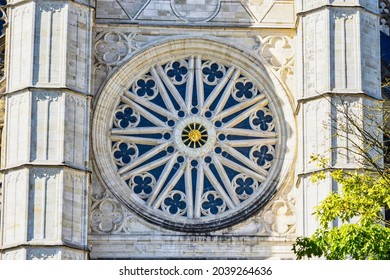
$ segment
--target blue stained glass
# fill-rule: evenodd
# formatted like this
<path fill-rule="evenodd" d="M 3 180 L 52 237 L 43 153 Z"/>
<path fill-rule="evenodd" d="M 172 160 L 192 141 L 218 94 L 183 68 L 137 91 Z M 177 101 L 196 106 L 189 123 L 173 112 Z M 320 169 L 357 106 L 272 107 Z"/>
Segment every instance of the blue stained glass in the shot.
<path fill-rule="evenodd" d="M 207 78 L 209 82 L 213 82 L 217 79 L 221 79 L 223 76 L 223 72 L 219 70 L 218 71 L 219 67 L 218 64 L 214 63 L 209 66 L 211 67 L 204 67 L 202 71 L 204 75 L 207 75 Z"/>
<path fill-rule="evenodd" d="M 153 89 L 155 86 L 156 85 L 154 81 L 150 79 L 145 81 L 146 80 L 141 79 L 137 81 L 137 85 L 140 87 L 136 92 L 137 95 L 141 97 L 148 96 L 150 97 L 154 95 L 154 91 Z"/>
<path fill-rule="evenodd" d="M 244 98 L 249 99 L 253 97 L 254 93 L 251 91 L 254 87 L 253 83 L 249 82 L 245 83 L 245 84 L 242 82 L 237 82 L 235 86 L 238 91 L 237 90 L 236 96 L 239 98 L 246 97 Z"/>
<path fill-rule="evenodd" d="M 132 108 L 128 107 L 126 108 L 125 108 L 123 112 L 117 112 L 115 116 L 119 121 L 118 124 L 119 122 L 120 127 L 125 128 L 126 128 L 132 123 L 136 123 L 137 121 L 137 117 L 134 116 L 134 111 Z"/>
<path fill-rule="evenodd" d="M 121 159 L 123 163 L 127 164 L 128 163 L 131 161 L 131 156 L 135 154 L 135 149 L 131 147 L 129 149 L 128 146 L 126 143 L 121 143 L 119 146 L 119 151 L 115 151 L 114 153 L 114 157 L 117 159 Z"/>
<path fill-rule="evenodd" d="M 169 211 L 171 214 L 175 214 L 181 210 L 185 209 L 186 208 L 186 204 L 185 202 L 181 200 L 181 195 L 179 194 L 174 194 L 172 198 L 169 197 L 164 200 L 164 204 L 168 206 L 169 206 Z"/>
<path fill-rule="evenodd" d="M 157 71 L 160 81 L 157 88 L 156 76 L 152 76 L 149 69 L 142 76 L 134 80 L 127 94 L 121 99 L 114 114 L 114 128 L 123 128 L 112 130 L 112 154 L 120 174 L 128 184 L 133 193 L 145 201 L 150 199 L 157 208 L 145 203 L 141 205 L 152 211 L 164 211 L 163 220 L 170 215 L 174 216 L 171 221 L 193 219 L 206 219 L 210 215 L 218 215 L 229 210 L 234 216 L 239 205 L 233 206 L 225 201 L 225 195 L 232 200 L 242 202 L 255 194 L 259 190 L 255 175 L 252 179 L 253 172 L 270 168 L 273 160 L 276 146 L 258 146 L 264 137 L 258 130 L 269 131 L 275 127 L 271 109 L 266 106 L 260 109 L 255 102 L 246 102 L 258 94 L 258 85 L 241 74 L 233 77 L 237 73 L 243 70 L 234 66 L 234 71 L 226 72 L 232 66 L 194 56 L 193 58 L 175 60 L 156 67 L 165 71 Z M 204 126 L 207 133 L 213 133 L 215 141 L 197 137 L 204 132 L 192 125 L 199 122 Z M 216 187 L 209 179 L 204 170 L 206 164 L 220 186 Z M 191 134 L 193 145 L 188 145 L 181 136 Z M 216 167 L 213 157 L 218 158 L 222 166 L 222 170 Z M 223 85 L 219 84 L 228 72 L 230 76 Z M 236 151 L 230 155 L 225 145 L 229 146 Z M 201 67 L 189 70 L 189 64 Z M 213 95 L 213 100 L 208 99 L 215 89 L 217 94 Z M 188 180 L 191 184 L 192 191 L 186 185 Z M 153 185 L 159 183 L 158 191 Z M 176 162 L 169 162 L 172 158 L 176 158 Z M 206 142 L 199 145 L 201 138 Z M 217 104 L 224 104 L 217 110 Z M 171 168 L 167 168 L 167 163 L 172 164 Z M 205 148 L 198 154 L 200 147 Z M 149 196 L 156 191 L 155 197 Z"/>
<path fill-rule="evenodd" d="M 266 162 L 269 162 L 273 160 L 274 156 L 270 153 L 267 152 L 269 152 L 269 148 L 266 146 L 262 146 L 260 149 L 260 151 L 254 151 L 253 154 L 254 157 L 258 159 L 256 161 L 259 166 L 264 166 Z"/>
<path fill-rule="evenodd" d="M 150 194 L 152 191 L 152 185 L 151 187 L 152 180 L 150 177 L 146 177 L 144 178 L 140 176 L 135 176 L 134 179 L 134 183 L 136 184 L 134 188 L 134 192 L 138 194 L 142 193 L 143 192 L 146 194 Z"/>
<path fill-rule="evenodd" d="M 252 195 L 254 191 L 251 187 L 254 183 L 254 180 L 251 178 L 246 178 L 245 180 L 241 178 L 238 178 L 236 181 L 236 182 L 238 185 L 237 190 L 236 188 L 236 193 L 239 195 L 241 195 L 245 193 L 249 195 Z"/>
<path fill-rule="evenodd" d="M 253 119 L 253 123 L 256 127 L 257 126 L 259 125 L 261 130 L 265 131 L 268 130 L 269 126 L 269 122 L 270 124 L 273 120 L 273 117 L 270 115 L 266 115 L 264 111 L 260 110 L 256 112 L 256 114 L 257 118 Z"/>
<path fill-rule="evenodd" d="M 174 68 L 167 71 L 167 73 L 168 77 L 173 78 L 175 78 L 176 81 L 182 81 L 184 75 L 187 74 L 188 71 L 186 67 L 182 66 L 179 65 L 181 65 L 180 62 L 175 62 L 172 64 L 172 68 Z"/>
<path fill-rule="evenodd" d="M 218 212 L 218 207 L 222 206 L 224 202 L 223 201 L 221 198 L 215 198 L 215 196 L 211 194 L 210 193 L 207 197 L 207 201 L 203 202 L 202 204 L 202 208 L 208 210 L 214 215 L 216 215 Z"/>

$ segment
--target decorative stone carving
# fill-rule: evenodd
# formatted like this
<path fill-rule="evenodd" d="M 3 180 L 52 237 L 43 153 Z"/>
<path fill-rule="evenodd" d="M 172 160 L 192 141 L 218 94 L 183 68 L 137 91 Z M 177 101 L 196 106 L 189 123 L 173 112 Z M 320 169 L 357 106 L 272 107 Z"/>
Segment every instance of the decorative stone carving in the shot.
<path fill-rule="evenodd" d="M 93 66 L 94 82 L 94 91 L 96 92 L 107 77 L 131 55 L 133 51 L 139 48 L 138 44 L 136 39 L 137 33 L 124 33 L 113 31 L 106 32 L 102 31 L 96 32 L 94 52 L 95 61 Z"/>
<path fill-rule="evenodd" d="M 57 259 L 56 252 L 56 250 L 50 249 L 32 249 L 34 250 L 29 250 L 27 257 L 28 260 L 52 260 Z"/>
<path fill-rule="evenodd" d="M 113 157 L 120 175 L 137 197 L 142 199 L 154 211 L 176 221 L 180 216 L 183 223 L 193 223 L 192 219 L 215 219 L 228 212 L 238 212 L 244 200 L 253 201 L 255 197 L 267 190 L 267 177 L 275 158 L 277 139 L 274 113 L 268 105 L 269 101 L 264 90 L 259 90 L 263 85 L 257 85 L 236 67 L 209 60 L 202 60 L 199 56 L 170 61 L 164 65 L 152 67 L 149 71 L 136 79 L 122 98 L 115 111 L 111 137 Z M 233 179 L 239 173 L 247 174 L 245 180 Z M 193 89 L 195 76 L 198 80 L 196 89 Z M 144 133 L 142 137 L 135 136 L 140 132 Z M 233 192 L 232 179 L 236 185 Z M 199 65 L 193 70 L 190 65 Z M 192 100 L 198 100 L 196 106 Z"/>
<path fill-rule="evenodd" d="M 379 6 L 380 20 L 380 30 L 389 36 L 390 36 L 390 1 L 386 0 L 382 1 L 381 0 Z"/>
<path fill-rule="evenodd" d="M 3 21 L 5 25 L 6 23 L 7 25 L 9 18 L 8 20 L 7 9 L 5 6 L 0 6 L 0 21 Z M 3 29 L 2 32 L 4 32 Z"/>
<path fill-rule="evenodd" d="M 291 91 L 294 87 L 294 52 L 292 38 L 285 36 L 270 36 L 263 38 L 257 36 L 260 46 L 254 48 L 259 54 L 265 60 L 266 64 L 272 67 L 276 72 L 284 83 Z"/>
<path fill-rule="evenodd" d="M 206 1 L 190 0 L 171 0 L 171 5 L 172 9 L 176 16 L 186 22 L 207 22 L 211 20 L 216 16 L 220 9 L 221 4 L 221 0 L 210 0 Z"/>
<path fill-rule="evenodd" d="M 85 260 L 84 253 L 78 253 L 74 251 L 70 250 L 65 250 L 61 251 L 61 260 Z"/>
<path fill-rule="evenodd" d="M 241 3 L 251 17 L 255 22 L 260 22 L 265 13 L 271 8 L 270 4 L 272 5 L 273 0 L 240 0 Z"/>
<path fill-rule="evenodd" d="M 59 12 L 64 8 L 64 4 L 54 4 L 52 3 L 48 4 L 44 3 L 39 5 L 39 11 L 42 12 L 49 12 L 54 13 Z"/>
<path fill-rule="evenodd" d="M 58 99 L 61 95 L 61 93 L 53 92 L 41 92 L 35 95 L 35 100 L 38 101 L 43 101 L 48 100 L 49 102 L 58 101 Z"/>
<path fill-rule="evenodd" d="M 150 222 L 160 225 L 169 224 L 169 229 L 182 230 L 182 226 L 187 230 L 205 230 L 203 219 L 217 228 L 206 227 L 210 231 L 227 226 L 233 215 L 241 215 L 246 206 L 261 207 L 269 195 L 268 174 L 275 173 L 272 169 L 279 157 L 278 132 L 280 126 L 277 122 L 274 105 L 269 106 L 269 94 L 264 85 L 235 65 L 233 61 L 214 61 L 195 54 L 154 63 L 148 68 L 143 67 L 135 76 L 131 74 L 121 74 L 130 77 L 124 88 L 120 90 L 121 98 L 112 105 L 111 117 L 106 118 L 113 120 L 109 129 L 112 159 L 108 163 L 117 163 L 112 171 L 113 166 L 104 168 L 104 176 L 116 172 L 115 178 L 121 182 L 107 183 L 107 187 L 112 187 L 115 195 L 123 189 L 126 193 L 117 197 L 121 202 Z M 241 180 L 237 179 L 233 189 L 232 180 L 238 173 L 244 173 L 248 176 Z M 202 228 L 197 226 L 197 220 L 202 220 Z M 100 161 L 100 156 L 96 154 L 96 158 Z M 174 229 L 173 222 L 178 225 Z M 138 136 L 142 130 L 142 137 Z"/>
<path fill-rule="evenodd" d="M 18 106 L 23 103 L 27 101 L 27 96 L 24 94 L 19 94 L 11 96 L 7 99 L 9 106 L 11 108 L 16 105 Z"/>
<path fill-rule="evenodd" d="M 31 173 L 32 173 L 32 177 L 35 179 L 41 179 L 46 178 L 44 179 L 56 178 L 60 171 L 56 169 L 33 169 Z"/>
<path fill-rule="evenodd" d="M 13 172 L 9 174 L 6 175 L 6 183 L 9 185 L 15 183 L 15 184 L 19 181 L 23 181 L 25 179 L 25 175 L 23 171 L 19 171 L 21 172 Z"/>
<path fill-rule="evenodd" d="M 137 33 L 131 33 L 128 35 L 118 32 L 111 31 L 107 32 L 98 33 L 95 39 L 96 43 L 94 48 L 95 56 L 99 62 L 111 66 L 116 66 L 122 63 L 136 48 L 136 47 L 133 41 Z"/>
<path fill-rule="evenodd" d="M 89 229 L 93 233 L 119 233 L 128 232 L 134 217 L 125 209 L 112 197 L 108 191 L 105 191 L 101 194 L 96 194 L 91 196 L 90 223 L 91 228 Z"/>
<path fill-rule="evenodd" d="M 14 17 L 13 21 L 16 21 L 18 17 L 22 17 L 27 14 L 30 14 L 31 12 L 31 8 L 30 6 L 24 7 L 22 5 L 22 7 L 15 9 L 13 13 L 12 14 L 13 18 Z"/>
<path fill-rule="evenodd" d="M 22 250 L 14 250 L 12 251 L 8 251 L 4 253 L 3 254 L 3 260 L 22 260 L 24 259 L 23 252 Z"/>
<path fill-rule="evenodd" d="M 273 235 L 281 235 L 290 234 L 294 233 L 295 229 L 296 216 L 295 213 L 295 190 L 293 187 L 289 187 L 281 192 L 267 207 L 262 214 L 262 218 L 266 227 L 267 232 Z"/>
<path fill-rule="evenodd" d="M 85 108 L 87 104 L 87 102 L 85 98 L 83 98 L 68 94 L 66 97 L 66 102 L 69 104 L 71 104 L 77 107 Z"/>

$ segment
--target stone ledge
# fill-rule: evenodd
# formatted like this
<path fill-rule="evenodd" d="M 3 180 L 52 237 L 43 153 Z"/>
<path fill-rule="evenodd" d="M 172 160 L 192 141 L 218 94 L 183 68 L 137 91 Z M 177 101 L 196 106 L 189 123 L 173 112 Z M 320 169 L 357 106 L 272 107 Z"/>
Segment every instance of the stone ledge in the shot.
<path fill-rule="evenodd" d="M 218 236 L 192 235 L 190 236 L 132 236 L 123 241 L 123 236 L 116 240 L 114 236 L 100 238 L 96 236 L 89 236 L 89 242 L 91 249 L 90 255 L 91 259 L 295 259 L 295 256 L 291 250 L 295 237 L 287 238 L 283 237 L 233 236 Z"/>
<path fill-rule="evenodd" d="M 374 11 L 363 6 L 354 4 L 354 3 L 338 3 L 334 4 L 324 4 L 319 7 L 315 7 L 300 11 L 297 11 L 296 16 L 297 14 L 297 18 L 302 17 L 303 17 L 308 14 L 314 13 L 325 10 L 338 9 L 358 9 L 362 11 L 364 11 L 373 15 L 375 15 L 379 18 L 380 17 L 379 12 L 378 10 Z"/>

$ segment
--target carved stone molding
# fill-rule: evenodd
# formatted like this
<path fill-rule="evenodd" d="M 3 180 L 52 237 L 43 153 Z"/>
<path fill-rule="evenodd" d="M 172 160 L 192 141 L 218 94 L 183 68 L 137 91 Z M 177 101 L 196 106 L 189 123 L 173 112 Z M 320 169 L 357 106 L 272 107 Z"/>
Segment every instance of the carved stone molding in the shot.
<path fill-rule="evenodd" d="M 381 17 L 380 20 L 380 30 L 389 36 L 390 36 L 390 1 L 386 0 L 382 0 L 384 1 L 380 1 L 379 6 L 379 12 Z"/>
<path fill-rule="evenodd" d="M 0 21 L 4 21 L 5 24 L 7 24 L 9 20 L 8 18 L 7 11 L 7 7 L 4 6 L 0 6 Z"/>
<path fill-rule="evenodd" d="M 19 95 L 14 95 L 9 97 L 8 99 L 9 107 L 11 108 L 16 105 L 19 105 L 27 101 L 27 96 L 24 94 L 17 94 Z"/>
<path fill-rule="evenodd" d="M 194 0 L 171 0 L 170 4 L 173 11 L 177 17 L 186 22 L 206 22 L 210 21 L 217 15 L 220 10 L 221 6 L 221 0 L 210 0 L 205 2 Z"/>
<path fill-rule="evenodd" d="M 281 191 L 276 197 L 264 210 L 262 216 L 265 226 L 267 232 L 272 235 L 282 235 L 291 234 L 295 232 L 296 215 L 295 203 L 296 199 L 295 190 L 292 185 Z"/>
<path fill-rule="evenodd" d="M 5 260 L 22 260 L 23 258 L 23 252 L 20 250 L 12 250 L 14 251 L 9 251 L 4 253 L 2 259 Z"/>
<path fill-rule="evenodd" d="M 58 101 L 58 99 L 61 95 L 60 93 L 54 92 L 41 92 L 37 94 L 36 93 L 35 100 L 38 101 L 43 101 L 48 100 L 49 102 L 53 102 Z"/>
<path fill-rule="evenodd" d="M 57 259 L 57 254 L 56 250 L 50 249 L 45 249 L 41 248 L 43 249 L 38 249 L 28 250 L 27 259 L 30 260 L 52 260 Z"/>
<path fill-rule="evenodd" d="M 64 8 L 64 4 L 54 4 L 52 3 L 48 4 L 44 3 L 44 4 L 39 5 L 39 11 L 42 12 L 48 12 L 55 13 L 59 12 Z"/>
<path fill-rule="evenodd" d="M 133 51 L 137 49 L 135 42 L 136 33 L 132 33 L 126 34 L 120 32 L 112 31 L 107 32 L 103 32 L 97 33 L 95 39 L 94 50 L 95 58 L 102 64 L 110 66 L 117 66 L 124 62 Z"/>
<path fill-rule="evenodd" d="M 136 33 L 125 33 L 114 31 L 100 31 L 96 32 L 94 48 L 94 57 L 93 72 L 95 87 L 95 91 L 99 89 L 100 86 L 110 74 L 122 64 L 135 50 L 139 49 L 136 38 L 138 34 Z"/>
<path fill-rule="evenodd" d="M 294 87 L 294 58 L 293 39 L 287 36 L 268 36 L 264 38 L 257 36 L 257 41 L 259 42 L 259 46 L 255 47 L 254 50 L 264 59 L 265 63 L 273 69 L 279 76 L 281 80 L 287 86 L 290 91 L 292 91 Z"/>
<path fill-rule="evenodd" d="M 71 104 L 72 104 L 77 107 L 85 108 L 87 104 L 87 103 L 86 99 L 79 97 L 68 94 L 66 97 L 66 103 Z"/>
<path fill-rule="evenodd" d="M 78 253 L 74 251 L 70 250 L 65 250 L 61 252 L 61 260 L 85 260 L 84 253 Z"/>
<path fill-rule="evenodd" d="M 32 173 L 32 177 L 35 179 L 43 179 L 43 178 L 47 179 L 56 178 L 60 171 L 56 169 L 33 169 L 31 173 Z"/>
<path fill-rule="evenodd" d="M 14 183 L 18 183 L 16 182 L 25 180 L 25 173 L 22 171 L 18 171 L 20 172 L 13 172 L 6 175 L 6 184 L 9 184 L 7 185 Z"/>
<path fill-rule="evenodd" d="M 101 194 L 95 194 L 90 196 L 90 233 L 100 233 L 98 234 L 117 233 L 115 234 L 129 232 L 130 225 L 133 221 L 135 217 L 126 209 L 106 190 Z"/>
<path fill-rule="evenodd" d="M 172 150 L 165 146 L 169 141 L 145 139 L 154 145 L 161 143 L 161 147 L 154 149 L 152 153 L 163 150 L 164 155 L 158 155 L 160 161 L 161 156 L 168 155 L 168 160 L 161 160 L 160 166 L 169 169 L 168 165 L 179 166 L 173 178 L 171 189 L 167 189 L 158 197 L 148 198 L 150 188 L 154 188 L 154 179 L 141 181 L 150 175 L 137 172 L 123 168 L 124 180 L 117 175 L 118 166 L 129 165 L 133 170 L 135 166 L 129 164 L 137 154 L 137 150 L 130 144 L 135 138 L 129 137 L 128 143 L 120 143 L 124 139 L 121 135 L 110 138 L 113 142 L 117 142 L 109 152 L 113 155 L 111 159 L 107 157 L 108 153 L 99 154 L 102 149 L 98 148 L 99 141 L 104 139 L 103 135 L 107 135 L 107 131 L 115 130 L 114 134 L 119 133 L 125 128 L 131 133 L 144 124 L 138 126 L 138 118 L 134 112 L 146 115 L 159 126 L 163 121 L 146 112 L 136 102 L 142 102 L 143 106 L 152 103 L 149 110 L 160 110 L 155 99 L 155 85 L 161 86 L 161 91 L 166 85 L 177 97 L 175 86 L 186 88 L 185 84 L 194 74 L 192 69 L 197 69 L 197 89 L 206 84 L 213 89 L 225 75 L 224 81 L 230 81 L 229 86 L 233 88 L 232 92 L 226 91 L 224 100 L 219 102 L 215 110 L 223 112 L 226 108 L 222 104 L 226 105 L 227 98 L 231 95 L 229 107 L 244 101 L 245 106 L 250 106 L 251 102 L 261 101 L 256 109 L 256 114 L 252 114 L 248 109 L 246 120 L 250 121 L 247 129 L 272 133 L 275 124 L 277 124 L 276 131 L 281 131 L 280 135 L 285 135 L 284 126 L 272 121 L 282 109 L 285 114 L 289 114 L 291 108 L 274 107 L 264 108 L 261 102 L 265 100 L 262 96 L 256 97 L 259 89 L 270 98 L 275 94 L 275 103 L 287 98 L 285 87 L 281 85 L 281 81 L 274 75 L 270 75 L 258 58 L 221 42 L 196 38 L 183 38 L 175 40 L 163 42 L 141 52 L 137 52 L 130 61 L 120 68 L 105 85 L 105 89 L 100 94 L 95 113 L 105 123 L 98 123 L 97 118 L 93 124 L 95 144 L 95 159 L 100 165 L 97 169 L 106 187 L 110 189 L 117 199 L 131 211 L 139 215 L 147 221 L 170 230 L 175 229 L 190 231 L 188 224 L 192 223 L 191 230 L 203 230 L 204 228 L 197 227 L 196 221 L 192 221 L 194 213 L 206 219 L 213 214 L 218 217 L 206 220 L 215 228 L 208 227 L 209 232 L 233 226 L 234 222 L 238 224 L 238 217 L 243 221 L 250 216 L 249 211 L 239 211 L 239 207 L 261 207 L 261 202 L 265 204 L 266 196 L 261 196 L 262 201 L 254 199 L 255 195 L 268 191 L 266 183 L 260 188 L 252 178 L 241 178 L 237 177 L 234 170 L 245 170 L 258 181 L 263 182 L 268 179 L 239 166 L 238 161 L 242 161 L 251 166 L 264 166 L 265 169 L 269 168 L 270 177 L 278 173 L 277 186 L 283 185 L 287 173 L 288 165 L 291 161 L 284 161 L 279 164 L 274 158 L 280 158 L 278 150 L 272 147 L 273 139 L 268 142 L 271 146 L 264 145 L 260 147 L 253 147 L 252 152 L 254 159 L 248 155 L 241 156 L 233 149 L 223 143 L 214 151 L 208 150 L 208 146 L 202 144 L 201 148 L 205 147 L 205 153 L 210 152 L 214 158 L 205 158 L 205 165 L 202 158 L 197 162 L 191 163 L 196 169 L 193 176 L 198 173 L 202 175 L 200 170 L 204 170 L 208 179 L 214 182 L 215 187 L 218 183 L 212 173 L 221 174 L 225 184 L 234 184 L 230 196 L 222 189 L 217 186 L 218 190 L 210 188 L 204 191 L 200 190 L 197 204 L 185 212 L 187 204 L 182 203 L 187 192 L 190 196 L 189 191 L 180 188 L 178 181 L 183 171 L 186 167 L 181 165 L 183 158 L 179 155 L 190 156 L 199 156 L 192 153 L 192 147 L 175 145 L 181 150 L 171 156 Z M 175 123 L 168 122 L 172 125 L 172 138 L 164 134 L 165 140 L 170 139 L 176 143 L 184 143 L 186 135 L 183 131 L 188 124 L 193 122 L 204 126 L 208 134 L 206 142 L 213 137 L 215 128 L 208 123 L 207 116 L 212 117 L 205 109 L 205 118 L 192 116 L 204 108 L 200 107 L 187 109 L 185 102 L 178 98 L 176 98 L 183 110 L 177 112 L 178 115 L 171 118 L 184 119 Z M 103 215 L 108 225 L 105 231 L 112 232 L 119 230 L 120 219 L 123 219 L 121 209 L 111 201 L 106 200 L 110 202 L 102 206 L 102 200 L 97 207 L 93 207 L 99 217 L 95 219 L 93 230 L 102 232 Z M 235 163 L 230 161 L 225 162 L 224 158 L 219 155 L 226 151 L 238 157 Z M 234 171 L 226 175 L 220 167 L 220 162 L 231 165 Z M 156 200 L 156 207 L 152 209 L 144 204 L 139 203 L 140 198 L 144 200 Z M 237 216 L 236 220 L 226 213 L 226 204 Z M 113 90 L 119 94 L 126 93 L 123 97 L 123 104 L 118 104 L 118 95 L 113 93 Z M 278 70 L 290 62 L 285 59 L 280 66 L 271 61 Z M 160 186 L 155 183 L 159 189 L 164 188 L 165 177 L 159 181 Z M 231 124 L 233 127 L 240 121 L 239 117 L 234 117 Z M 147 69 L 145 64 L 138 64 L 138 58 L 149 63 Z M 118 159 L 117 166 L 112 166 L 113 158 Z M 112 129 L 113 123 L 106 120 L 111 120 L 120 126 Z M 224 220 L 225 224 L 216 221 L 219 217 Z M 137 100 L 127 105 L 129 98 Z M 272 161 L 275 167 L 273 170 L 268 163 Z M 222 135 L 217 142 L 226 141 Z M 208 57 L 212 55 L 216 60 L 212 62 Z M 248 65 L 256 65 L 256 68 L 248 69 Z M 169 101 L 164 99 L 168 107 L 172 107 Z M 222 193 L 224 197 L 218 196 L 217 190 Z M 283 104 L 290 104 L 288 100 L 283 100 Z M 164 112 L 170 119 L 172 114 Z M 148 131 L 153 131 L 157 128 L 148 128 Z M 243 203 L 250 200 L 257 203 Z M 128 82 L 124 81 L 124 77 L 129 77 Z M 218 171 L 210 171 L 215 166 Z M 273 172 L 281 167 L 281 172 Z M 190 67 L 185 65 L 195 65 L 197 62 L 197 66 Z M 243 69 L 240 77 L 239 69 Z M 116 95 L 115 101 L 110 99 Z M 282 137 L 281 142 L 288 138 Z M 208 180 L 205 185 L 211 185 Z M 235 134 L 235 130 L 228 133 Z M 252 145 L 253 141 L 245 145 Z M 136 164 L 143 164 L 142 160 Z M 271 88 L 276 90 L 268 92 Z M 119 81 L 121 88 L 117 86 Z M 200 127 L 198 131 L 204 131 Z M 133 176 L 136 172 L 139 176 Z M 199 185 L 204 184 L 200 180 Z M 106 141 L 103 142 L 106 148 Z M 154 215 L 149 215 L 149 211 Z M 214 164 L 209 167 L 210 163 Z M 136 65 L 140 65 L 137 69 Z M 155 77 L 152 81 L 151 77 Z"/>

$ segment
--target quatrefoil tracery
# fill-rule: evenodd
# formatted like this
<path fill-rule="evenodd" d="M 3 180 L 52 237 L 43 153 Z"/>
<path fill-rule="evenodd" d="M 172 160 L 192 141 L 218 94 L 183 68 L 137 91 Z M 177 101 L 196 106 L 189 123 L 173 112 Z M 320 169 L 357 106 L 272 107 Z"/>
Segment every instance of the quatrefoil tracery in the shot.
<path fill-rule="evenodd" d="M 161 211 L 166 215 L 174 217 L 180 216 L 190 220 L 214 217 L 229 211 L 236 211 L 259 192 L 267 179 L 275 159 L 277 149 L 278 135 L 275 128 L 275 119 L 264 90 L 260 88 L 237 68 L 197 57 L 192 57 L 187 59 L 175 60 L 162 65 L 153 66 L 145 73 L 139 76 L 122 96 L 115 112 L 111 135 L 112 153 L 119 175 L 139 199 L 139 203 L 146 205 L 155 211 Z"/>

